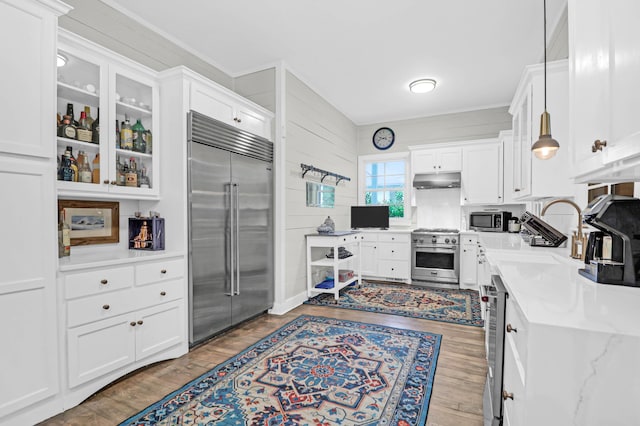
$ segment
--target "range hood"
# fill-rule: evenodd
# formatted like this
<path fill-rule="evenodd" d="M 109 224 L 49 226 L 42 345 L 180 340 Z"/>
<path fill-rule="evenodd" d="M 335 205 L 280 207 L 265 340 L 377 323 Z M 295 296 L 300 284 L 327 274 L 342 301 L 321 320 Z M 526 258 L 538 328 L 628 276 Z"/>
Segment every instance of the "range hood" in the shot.
<path fill-rule="evenodd" d="M 414 176 L 413 187 L 420 190 L 425 189 L 461 188 L 461 172 L 448 172 L 450 173 L 417 174 Z"/>

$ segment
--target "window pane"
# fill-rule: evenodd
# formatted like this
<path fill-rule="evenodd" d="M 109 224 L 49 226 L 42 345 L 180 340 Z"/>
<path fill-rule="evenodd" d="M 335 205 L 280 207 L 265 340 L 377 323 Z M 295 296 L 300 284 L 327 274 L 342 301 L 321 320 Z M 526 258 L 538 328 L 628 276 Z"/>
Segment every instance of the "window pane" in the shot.
<path fill-rule="evenodd" d="M 403 161 L 395 161 L 393 162 L 389 162 L 385 163 L 385 174 L 388 175 L 400 175 L 400 174 L 404 175 L 405 171 L 405 162 Z"/>
<path fill-rule="evenodd" d="M 365 169 L 366 173 L 366 177 L 367 176 L 381 175 L 384 174 L 384 163 L 377 163 L 373 162 L 375 163 L 367 163 Z"/>
<path fill-rule="evenodd" d="M 366 180 L 366 188 L 367 190 L 372 189 L 383 189 L 385 185 L 384 184 L 384 177 L 372 176 L 374 177 L 367 177 Z"/>
<path fill-rule="evenodd" d="M 387 176 L 385 180 L 386 185 L 384 185 L 388 188 L 392 188 L 397 189 L 395 188 L 403 189 L 404 187 L 405 179 L 404 175 L 399 175 L 401 176 Z"/>
<path fill-rule="evenodd" d="M 373 191 L 369 191 L 365 193 L 365 204 L 368 205 L 384 205 L 386 204 L 384 196 L 384 192 Z"/>

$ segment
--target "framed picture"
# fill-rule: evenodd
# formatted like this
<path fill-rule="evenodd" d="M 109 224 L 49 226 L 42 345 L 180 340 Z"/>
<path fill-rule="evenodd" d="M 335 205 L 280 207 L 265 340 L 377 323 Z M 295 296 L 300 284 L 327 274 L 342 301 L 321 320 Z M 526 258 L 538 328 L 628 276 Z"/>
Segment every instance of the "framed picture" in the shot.
<path fill-rule="evenodd" d="M 70 229 L 71 246 L 98 244 L 115 243 L 119 243 L 119 202 L 113 202 L 70 200 L 58 200 L 58 211 L 64 210 L 65 214 L 65 222 L 69 225 Z"/>

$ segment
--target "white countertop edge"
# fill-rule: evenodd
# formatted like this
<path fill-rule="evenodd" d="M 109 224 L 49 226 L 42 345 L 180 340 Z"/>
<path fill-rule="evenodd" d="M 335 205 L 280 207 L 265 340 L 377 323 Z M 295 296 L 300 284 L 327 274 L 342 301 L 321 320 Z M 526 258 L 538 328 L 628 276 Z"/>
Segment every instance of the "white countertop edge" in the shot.
<path fill-rule="evenodd" d="M 187 254 L 182 251 L 166 251 L 162 250 L 154 251 L 128 250 L 106 253 L 78 254 L 59 259 L 59 265 L 58 270 L 61 272 L 73 271 L 99 267 L 118 265 L 143 261 L 149 261 L 175 257 L 185 256 Z"/>

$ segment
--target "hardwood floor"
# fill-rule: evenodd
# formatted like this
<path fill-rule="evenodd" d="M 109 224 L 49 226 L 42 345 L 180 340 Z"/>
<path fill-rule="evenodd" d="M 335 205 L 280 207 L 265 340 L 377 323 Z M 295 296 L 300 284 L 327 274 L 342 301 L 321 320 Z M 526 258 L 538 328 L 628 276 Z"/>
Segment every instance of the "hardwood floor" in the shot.
<path fill-rule="evenodd" d="M 177 359 L 158 363 L 135 372 L 95 394 L 81 404 L 42 423 L 48 426 L 111 426 L 117 424 L 224 361 L 300 315 L 305 314 L 338 318 L 431 332 L 443 335 L 427 420 L 427 426 L 482 426 L 482 395 L 486 373 L 486 364 L 484 352 L 484 333 L 482 328 L 389 315 L 319 306 L 303 305 L 282 316 L 265 314 L 241 325 L 222 335 L 215 338 Z"/>

